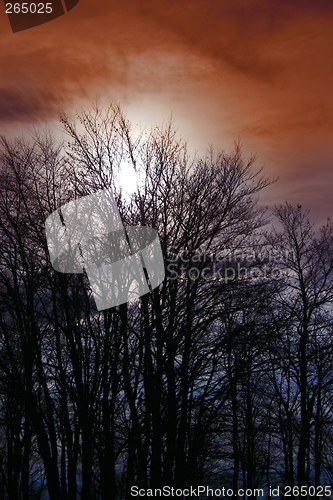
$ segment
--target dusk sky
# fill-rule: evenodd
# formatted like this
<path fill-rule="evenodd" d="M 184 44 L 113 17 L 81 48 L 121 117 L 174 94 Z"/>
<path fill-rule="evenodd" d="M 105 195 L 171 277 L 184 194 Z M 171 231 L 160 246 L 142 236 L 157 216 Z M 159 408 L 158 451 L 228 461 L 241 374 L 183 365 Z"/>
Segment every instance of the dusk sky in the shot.
<path fill-rule="evenodd" d="M 314 219 L 321 222 L 333 214 L 333 0 L 227 0 L 80 0 L 79 4 L 65 15 L 43 25 L 13 34 L 2 2 L 0 14 L 0 134 L 20 134 L 35 125 L 51 122 L 55 126 L 61 110 L 72 113 L 88 105 L 98 95 L 104 104 L 116 99 L 133 121 L 145 127 L 160 123 L 173 113 L 175 123 L 192 148 L 202 152 L 209 143 L 231 151 L 235 139 L 240 138 L 245 154 L 258 153 L 257 167 L 263 166 L 266 174 L 280 179 L 266 191 L 264 202 L 270 206 L 287 200 L 310 209 Z"/>

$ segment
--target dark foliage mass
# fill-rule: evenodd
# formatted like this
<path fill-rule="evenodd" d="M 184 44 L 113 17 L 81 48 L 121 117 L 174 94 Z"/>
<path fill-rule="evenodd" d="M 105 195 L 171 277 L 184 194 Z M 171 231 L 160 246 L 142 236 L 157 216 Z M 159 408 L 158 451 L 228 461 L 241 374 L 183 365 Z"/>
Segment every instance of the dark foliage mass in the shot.
<path fill-rule="evenodd" d="M 61 120 L 67 138 L 60 144 L 48 133 L 10 142 L 2 137 L 0 163 L 1 174 L 0 209 L 0 499 L 44 499 L 47 491 L 51 500 L 130 499 L 132 485 L 152 489 L 167 485 L 179 488 L 201 484 L 233 487 L 236 499 L 237 487 L 254 488 L 281 485 L 319 485 L 333 482 L 332 443 L 333 366 L 332 361 L 333 233 L 330 221 L 316 234 L 304 209 L 286 204 L 275 210 L 276 229 L 271 229 L 256 195 L 270 183 L 254 167 L 255 159 L 244 160 L 238 144 L 231 154 L 211 149 L 205 157 L 192 157 L 170 123 L 143 134 L 132 128 L 116 103 L 102 111 L 96 104 L 90 112 L 82 112 L 73 123 L 65 114 Z M 131 302 L 98 313 L 85 274 L 62 274 L 52 269 L 46 242 L 45 218 L 64 203 L 104 188 L 112 188 L 125 226 L 147 226 L 158 230 L 165 261 L 166 278 L 158 288 Z M 136 193 L 126 196 L 126 181 L 120 173 L 130 166 L 138 182 Z"/>

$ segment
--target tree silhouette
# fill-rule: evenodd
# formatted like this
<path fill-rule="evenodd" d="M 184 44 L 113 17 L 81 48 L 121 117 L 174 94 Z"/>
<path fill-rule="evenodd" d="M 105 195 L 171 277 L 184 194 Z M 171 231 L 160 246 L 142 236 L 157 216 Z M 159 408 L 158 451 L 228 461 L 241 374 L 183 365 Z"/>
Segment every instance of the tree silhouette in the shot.
<path fill-rule="evenodd" d="M 130 499 L 132 487 L 159 489 L 166 485 L 182 488 L 205 483 L 230 485 L 238 498 L 238 487 L 255 488 L 278 484 L 314 484 L 318 486 L 330 478 L 332 427 L 330 416 L 333 377 L 329 361 L 331 352 L 332 252 L 332 231 L 330 223 L 316 235 L 302 208 L 286 205 L 275 210 L 282 229 L 263 232 L 268 219 L 256 196 L 270 183 L 255 167 L 255 157 L 245 160 L 238 143 L 231 154 L 211 148 L 204 157 L 192 157 L 170 121 L 148 133 L 138 133 L 115 102 L 103 110 L 98 104 L 79 114 L 74 122 L 64 114 L 60 119 L 66 136 L 60 144 L 49 134 L 34 135 L 30 140 L 1 141 L 0 240 L 0 389 L 2 397 L 0 427 L 1 498 L 43 498 L 45 485 L 50 499 Z M 45 233 L 45 220 L 52 212 L 68 202 L 109 187 L 113 192 L 124 227 L 147 226 L 158 231 L 167 275 L 161 286 L 130 302 L 102 311 L 97 310 L 86 274 L 61 274 L 52 268 Z M 129 197 L 120 171 L 129 165 L 136 177 L 137 190 Z"/>

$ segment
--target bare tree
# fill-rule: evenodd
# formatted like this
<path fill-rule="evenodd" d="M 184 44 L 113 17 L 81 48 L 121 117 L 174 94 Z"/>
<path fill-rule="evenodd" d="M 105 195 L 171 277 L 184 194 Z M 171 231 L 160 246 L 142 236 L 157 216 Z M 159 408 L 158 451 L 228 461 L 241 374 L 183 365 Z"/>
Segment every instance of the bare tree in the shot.
<path fill-rule="evenodd" d="M 274 231 L 269 239 L 275 250 L 282 258 L 285 277 L 285 286 L 281 287 L 280 293 L 276 303 L 284 322 L 277 348 L 279 355 L 274 360 L 272 367 L 275 377 L 274 385 L 281 407 L 285 436 L 286 470 L 288 484 L 293 484 L 293 455 L 297 450 L 297 484 L 302 485 L 308 484 L 315 479 L 316 485 L 320 484 L 323 440 L 322 435 L 325 410 L 322 404 L 327 390 L 332 388 L 332 374 L 328 361 L 331 355 L 332 345 L 330 334 L 332 323 L 331 307 L 333 295 L 333 265 L 332 254 L 333 232 L 330 220 L 317 237 L 308 218 L 308 212 L 303 210 L 301 206 L 295 207 L 287 204 L 276 208 L 276 215 L 282 227 L 282 232 Z M 311 469 L 315 469 L 315 478 L 311 477 Z M 294 443 L 297 434 L 298 444 Z"/>
<path fill-rule="evenodd" d="M 159 488 L 166 484 L 182 488 L 210 477 L 212 463 L 226 476 L 237 498 L 237 485 L 253 488 L 279 479 L 293 486 L 295 467 L 298 484 L 320 483 L 331 456 L 324 441 L 332 438 L 330 415 L 333 376 L 328 360 L 331 352 L 332 252 L 332 229 L 329 223 L 317 237 L 303 210 L 286 205 L 275 211 L 283 230 L 272 232 L 265 244 L 281 257 L 278 278 L 273 274 L 272 263 L 257 257 L 246 264 L 237 256 L 257 244 L 267 219 L 256 197 L 269 182 L 254 167 L 255 157 L 245 160 L 238 143 L 232 153 L 211 149 L 202 157 L 192 156 L 170 121 L 147 134 L 136 131 L 115 102 L 103 110 L 98 103 L 72 120 L 64 114 L 61 119 L 67 138 L 60 145 L 49 135 L 11 142 L 1 139 L 0 245 L 0 389 L 4 399 L 0 409 L 2 492 L 12 498 L 30 498 L 39 481 L 40 492 L 45 478 L 50 499 L 106 499 L 131 498 L 131 486 Z M 154 228 L 159 234 L 167 275 L 160 286 L 133 301 L 98 312 L 86 274 L 61 274 L 52 268 L 45 235 L 45 218 L 66 202 L 111 187 L 125 229 L 133 226 Z M 125 167 L 131 169 L 138 187 L 132 195 L 126 194 L 126 181 L 121 174 Z M 265 276 L 259 273 L 266 264 Z"/>

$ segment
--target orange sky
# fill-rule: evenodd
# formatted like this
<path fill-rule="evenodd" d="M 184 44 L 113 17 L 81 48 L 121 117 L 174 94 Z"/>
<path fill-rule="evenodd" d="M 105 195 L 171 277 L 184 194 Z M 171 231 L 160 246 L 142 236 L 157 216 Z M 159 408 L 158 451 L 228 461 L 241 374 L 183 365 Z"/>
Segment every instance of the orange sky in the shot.
<path fill-rule="evenodd" d="M 270 205 L 288 200 L 310 208 L 315 218 L 323 222 L 327 216 L 333 217 L 333 0 L 327 0 L 167 0 L 80 0 L 79 4 L 64 16 L 41 26 L 13 34 L 3 7 L 0 13 L 0 133 L 21 132 L 42 121 L 55 120 L 61 110 L 72 111 L 86 105 L 96 95 L 106 102 L 111 99 L 118 100 L 134 121 L 149 125 L 160 122 L 172 112 L 177 125 L 192 147 L 202 150 L 209 142 L 230 150 L 234 139 L 240 137 L 245 153 L 258 152 L 258 166 L 264 164 L 267 175 L 279 176 L 279 181 L 267 191 L 264 201 Z"/>

